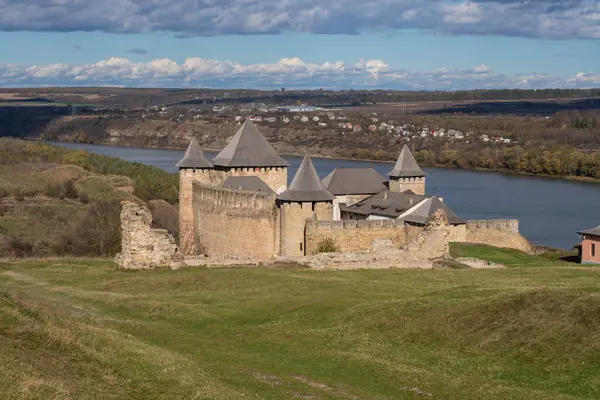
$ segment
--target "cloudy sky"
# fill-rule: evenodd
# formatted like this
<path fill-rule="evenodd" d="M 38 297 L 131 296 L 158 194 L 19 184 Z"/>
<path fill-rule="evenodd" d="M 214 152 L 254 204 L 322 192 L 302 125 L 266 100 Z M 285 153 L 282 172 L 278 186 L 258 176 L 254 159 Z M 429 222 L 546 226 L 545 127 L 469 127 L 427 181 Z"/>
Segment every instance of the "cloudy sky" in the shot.
<path fill-rule="evenodd" d="M 496 88 L 600 87 L 600 1 L 593 0 L 293 0 L 0 0 L 0 87 L 40 86 L 91 86 L 110 85 L 172 87 L 335 88 L 441 89 Z"/>

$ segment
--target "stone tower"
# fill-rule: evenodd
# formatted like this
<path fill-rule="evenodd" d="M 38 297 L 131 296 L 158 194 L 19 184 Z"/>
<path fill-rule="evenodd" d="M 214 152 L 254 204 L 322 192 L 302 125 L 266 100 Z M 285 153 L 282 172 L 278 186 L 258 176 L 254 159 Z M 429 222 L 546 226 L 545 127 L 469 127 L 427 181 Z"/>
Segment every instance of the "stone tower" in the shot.
<path fill-rule="evenodd" d="M 198 250 L 195 238 L 195 225 L 193 205 L 193 181 L 196 180 L 207 184 L 211 184 L 213 164 L 207 160 L 201 148 L 195 138 L 193 137 L 183 158 L 176 165 L 179 169 L 179 245 L 181 252 L 185 255 L 197 254 Z"/>
<path fill-rule="evenodd" d="M 287 171 L 288 163 L 276 153 L 252 121 L 246 120 L 224 149 L 212 160 L 216 170 L 222 175 L 223 180 L 229 176 L 257 176 L 269 186 L 275 193 L 280 194 L 287 188 Z"/>
<path fill-rule="evenodd" d="M 420 168 L 411 152 L 406 144 L 405 144 L 393 169 L 387 174 L 389 178 L 389 189 L 393 192 L 402 192 L 409 190 L 419 195 L 424 195 L 426 187 L 426 175 Z"/>
<path fill-rule="evenodd" d="M 328 220 L 333 220 L 333 201 L 335 197 L 324 187 L 309 156 L 306 154 L 292 182 L 287 190 L 279 195 L 277 199 L 281 214 L 280 224 L 281 244 L 280 256 L 302 256 L 306 255 L 305 240 L 305 227 L 307 219 Z"/>

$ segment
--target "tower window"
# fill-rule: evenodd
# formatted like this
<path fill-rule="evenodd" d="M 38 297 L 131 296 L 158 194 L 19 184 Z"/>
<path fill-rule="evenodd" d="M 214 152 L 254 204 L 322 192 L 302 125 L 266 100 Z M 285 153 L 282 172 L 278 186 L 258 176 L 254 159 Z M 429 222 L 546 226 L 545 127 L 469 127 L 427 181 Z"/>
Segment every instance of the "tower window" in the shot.
<path fill-rule="evenodd" d="M 303 244 L 304 243 L 300 242 L 300 251 L 303 251 Z"/>

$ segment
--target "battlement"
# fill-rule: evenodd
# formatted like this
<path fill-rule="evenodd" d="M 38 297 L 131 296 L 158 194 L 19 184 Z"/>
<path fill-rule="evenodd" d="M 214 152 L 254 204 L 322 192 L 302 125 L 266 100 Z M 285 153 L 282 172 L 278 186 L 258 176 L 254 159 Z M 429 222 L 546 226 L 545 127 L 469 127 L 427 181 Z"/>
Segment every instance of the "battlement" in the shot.
<path fill-rule="evenodd" d="M 413 182 L 425 182 L 426 178 L 424 177 L 390 177 L 390 181 L 399 181 L 408 183 Z"/>
<path fill-rule="evenodd" d="M 467 221 L 465 238 L 465 242 L 486 244 L 498 247 L 504 247 L 517 249 L 528 253 L 532 251 L 531 244 L 519 232 L 519 221 L 511 218 L 506 220 L 475 220 Z"/>
<path fill-rule="evenodd" d="M 194 200 L 194 204 L 202 204 L 201 208 L 206 209 L 221 208 L 224 212 L 228 209 L 233 209 L 237 210 L 244 209 L 256 211 L 264 210 L 270 214 L 273 210 L 276 199 L 276 195 L 271 193 L 257 192 L 231 189 L 206 185 L 194 180 L 193 184 Z"/>
<path fill-rule="evenodd" d="M 309 230 L 319 229 L 324 230 L 343 230 L 362 229 L 385 228 L 393 228 L 404 229 L 405 225 L 403 221 L 395 219 L 365 220 L 347 220 L 325 221 L 318 221 L 307 219 L 306 222 L 306 229 Z"/>
<path fill-rule="evenodd" d="M 258 173 L 274 171 L 287 171 L 287 167 L 280 167 L 282 166 L 276 167 L 226 167 L 216 166 L 214 170 L 225 171 L 238 172 L 251 174 L 254 173 Z"/>
<path fill-rule="evenodd" d="M 488 229 L 497 230 L 515 233 L 519 233 L 519 221 L 515 219 L 508 219 L 504 220 L 470 220 L 466 222 L 467 230 L 478 229 Z"/>

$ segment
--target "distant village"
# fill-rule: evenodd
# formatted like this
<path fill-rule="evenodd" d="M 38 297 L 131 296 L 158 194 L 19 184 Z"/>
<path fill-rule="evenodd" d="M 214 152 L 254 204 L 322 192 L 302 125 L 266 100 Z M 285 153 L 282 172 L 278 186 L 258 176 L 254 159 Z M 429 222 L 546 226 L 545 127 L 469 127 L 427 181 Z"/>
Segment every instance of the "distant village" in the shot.
<path fill-rule="evenodd" d="M 181 105 L 138 107 L 131 109 L 127 109 L 116 107 L 108 107 L 89 109 L 85 111 L 95 114 L 112 113 L 135 114 L 142 119 L 164 119 L 181 123 L 188 121 L 205 120 L 209 121 L 220 120 L 241 125 L 246 118 L 259 125 L 288 126 L 298 129 L 310 129 L 335 131 L 341 135 L 351 132 L 379 133 L 403 138 L 405 142 L 433 139 L 452 141 L 462 141 L 469 143 L 476 141 L 493 144 L 515 145 L 519 142 L 511 137 L 497 136 L 481 133 L 477 134 L 473 131 L 464 131 L 443 126 L 418 126 L 388 117 L 383 113 L 372 112 L 368 113 L 350 113 L 341 108 L 319 107 L 308 105 L 296 105 L 278 106 L 268 105 L 264 103 L 248 103 L 239 105 L 192 106 Z"/>

